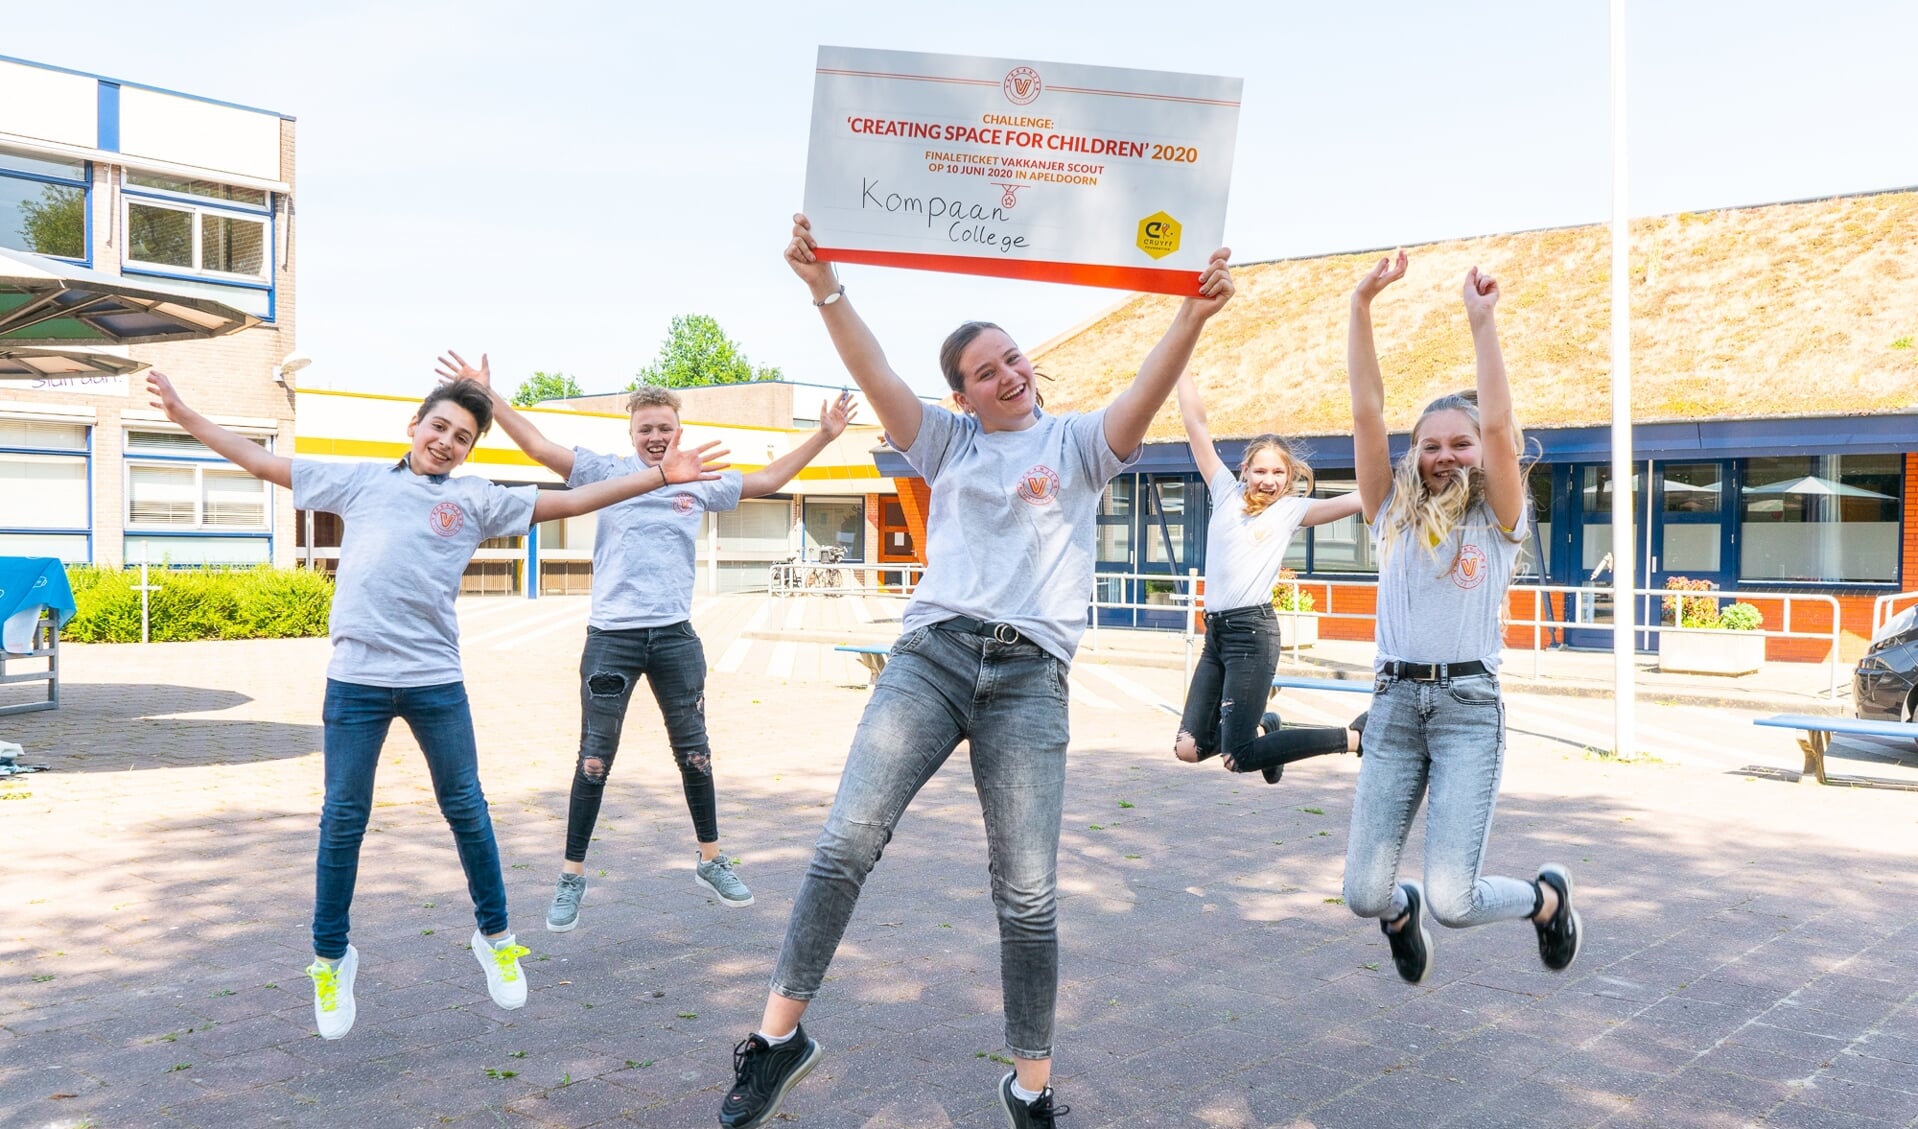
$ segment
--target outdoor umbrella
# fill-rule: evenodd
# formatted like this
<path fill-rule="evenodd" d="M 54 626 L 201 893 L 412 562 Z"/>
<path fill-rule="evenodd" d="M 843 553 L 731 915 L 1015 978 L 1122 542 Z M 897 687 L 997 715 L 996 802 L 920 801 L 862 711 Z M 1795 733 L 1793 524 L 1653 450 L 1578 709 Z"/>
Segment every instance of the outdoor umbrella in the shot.
<path fill-rule="evenodd" d="M 198 339 L 224 335 L 258 324 L 258 318 L 166 280 L 124 277 L 31 253 L 0 249 L 0 345 L 118 345 Z"/>
<path fill-rule="evenodd" d="M 81 347 L 62 349 L 23 347 L 0 344 L 0 380 L 38 380 L 55 377 L 124 376 L 148 367 L 148 362 L 135 360 L 123 355 Z"/>

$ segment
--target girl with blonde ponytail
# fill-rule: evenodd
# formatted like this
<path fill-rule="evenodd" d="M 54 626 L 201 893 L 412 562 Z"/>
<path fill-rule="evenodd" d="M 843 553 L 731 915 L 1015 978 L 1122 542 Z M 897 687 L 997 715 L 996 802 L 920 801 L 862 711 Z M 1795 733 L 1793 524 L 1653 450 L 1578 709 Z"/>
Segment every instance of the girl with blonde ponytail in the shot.
<path fill-rule="evenodd" d="M 1481 873 L 1505 752 L 1504 708 L 1497 679 L 1501 614 L 1529 519 L 1518 429 L 1494 321 L 1499 284 L 1473 267 L 1466 275 L 1463 296 L 1476 356 L 1476 394 L 1443 396 L 1420 413 L 1408 452 L 1393 466 L 1384 418 L 1384 386 L 1372 333 L 1371 306 L 1377 295 L 1407 272 L 1404 252 L 1381 260 L 1360 281 L 1351 299 L 1348 355 L 1357 478 L 1363 513 L 1379 545 L 1376 686 L 1371 709 L 1356 722 L 1365 749 L 1348 839 L 1344 896 L 1355 915 L 1380 919 L 1401 978 L 1418 984 L 1430 970 L 1431 938 L 1424 919 L 1427 911 L 1453 929 L 1530 917 L 1545 967 L 1558 972 L 1571 965 L 1581 944 L 1580 917 L 1572 907 L 1572 878 L 1565 867 L 1548 863 L 1532 882 Z M 1398 865 L 1413 817 L 1427 793 L 1425 884 L 1398 881 Z"/>

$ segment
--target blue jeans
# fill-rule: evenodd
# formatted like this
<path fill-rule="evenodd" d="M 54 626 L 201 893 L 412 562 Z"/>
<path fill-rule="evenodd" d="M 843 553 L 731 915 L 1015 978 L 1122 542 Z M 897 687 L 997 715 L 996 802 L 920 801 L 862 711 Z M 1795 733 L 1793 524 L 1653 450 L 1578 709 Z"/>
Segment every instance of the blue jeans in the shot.
<path fill-rule="evenodd" d="M 406 720 L 426 759 L 438 804 L 453 833 L 481 933 L 490 936 L 508 929 L 506 894 L 493 829 L 477 771 L 477 749 L 464 682 L 412 688 L 380 687 L 328 680 L 323 709 L 325 795 L 321 816 L 312 930 L 315 955 L 332 960 L 345 955 L 360 849 L 372 806 L 375 772 L 386 735 L 395 716 Z"/>
<path fill-rule="evenodd" d="M 572 784 L 564 858 L 583 863 L 599 813 L 607 778 L 620 743 L 623 725 L 637 681 L 643 674 L 660 709 L 699 843 L 717 843 L 716 803 L 704 711 L 704 678 L 706 667 L 702 643 L 688 621 L 648 628 L 605 630 L 589 627 L 580 665 L 582 722 L 578 762 Z"/>
<path fill-rule="evenodd" d="M 969 741 L 972 772 L 984 819 L 992 895 L 998 913 L 1007 1046 L 1019 1058 L 1044 1059 L 1051 1055 L 1058 974 L 1056 888 L 1068 734 L 1066 665 L 1028 641 L 1005 643 L 935 625 L 911 631 L 896 643 L 857 729 L 836 798 L 796 897 L 772 983 L 774 993 L 796 1000 L 814 999 L 852 914 L 860 890 L 908 805 L 963 739 Z"/>
<path fill-rule="evenodd" d="M 1397 885 L 1401 854 L 1419 804 L 1428 792 L 1425 856 L 1425 902 L 1442 925 L 1459 928 L 1527 917 L 1534 912 L 1537 894 L 1532 882 L 1481 874 L 1505 756 L 1504 708 L 1495 675 L 1483 674 L 1426 683 L 1380 675 L 1363 734 L 1364 751 L 1350 825 L 1344 882 L 1345 904 L 1358 916 L 1395 920 L 1406 912 L 1407 903 Z"/>
<path fill-rule="evenodd" d="M 1347 752 L 1347 731 L 1341 728 L 1293 727 L 1262 735 L 1258 729 L 1279 657 L 1281 641 L 1275 611 L 1269 603 L 1206 613 L 1206 636 L 1187 695 L 1179 732 L 1193 737 L 1198 761 L 1224 752 L 1241 772 L 1247 772 L 1314 756 Z"/>

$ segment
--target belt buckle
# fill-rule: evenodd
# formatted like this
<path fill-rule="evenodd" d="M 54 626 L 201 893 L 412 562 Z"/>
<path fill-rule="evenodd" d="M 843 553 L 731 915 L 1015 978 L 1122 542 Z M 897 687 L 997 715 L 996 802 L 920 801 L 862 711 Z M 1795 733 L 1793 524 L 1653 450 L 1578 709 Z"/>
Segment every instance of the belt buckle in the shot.
<path fill-rule="evenodd" d="M 1018 631 L 1013 625 L 1006 623 L 996 623 L 991 625 L 991 637 L 994 641 L 1004 644 L 1013 644 L 1020 641 L 1020 635 Z"/>
<path fill-rule="evenodd" d="M 1412 664 L 1414 672 L 1410 677 L 1412 681 L 1432 683 L 1443 681 L 1443 664 Z"/>

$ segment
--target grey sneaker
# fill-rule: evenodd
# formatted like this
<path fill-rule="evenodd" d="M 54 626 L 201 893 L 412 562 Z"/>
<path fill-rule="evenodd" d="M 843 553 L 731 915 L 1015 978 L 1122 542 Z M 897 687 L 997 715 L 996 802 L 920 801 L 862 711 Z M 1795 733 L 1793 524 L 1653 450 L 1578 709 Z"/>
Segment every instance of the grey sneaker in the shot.
<path fill-rule="evenodd" d="M 696 882 L 716 896 L 724 906 L 731 908 L 743 908 L 754 904 L 754 898 L 748 887 L 741 881 L 733 870 L 733 862 L 723 854 L 710 861 L 699 861 L 696 866 Z"/>
<path fill-rule="evenodd" d="M 585 876 L 562 873 L 559 878 L 554 897 L 546 918 L 546 928 L 552 932 L 567 932 L 575 928 L 578 922 L 582 899 L 587 887 Z"/>

